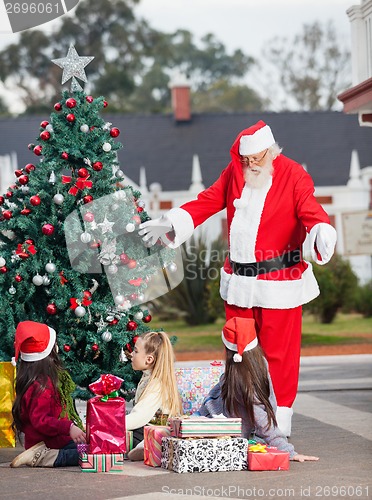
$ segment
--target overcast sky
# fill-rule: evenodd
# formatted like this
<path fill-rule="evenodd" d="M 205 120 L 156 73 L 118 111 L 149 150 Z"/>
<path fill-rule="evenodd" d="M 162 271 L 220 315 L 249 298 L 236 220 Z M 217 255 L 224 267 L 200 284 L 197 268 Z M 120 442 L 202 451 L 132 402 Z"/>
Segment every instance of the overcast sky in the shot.
<path fill-rule="evenodd" d="M 229 52 L 240 48 L 245 54 L 259 58 L 265 42 L 276 36 L 292 38 L 293 34 L 301 33 L 303 24 L 318 21 L 323 23 L 332 19 L 338 32 L 350 47 L 350 24 L 346 11 L 351 5 L 360 3 L 361 0 L 298 0 L 147 0 L 142 0 L 136 10 L 138 15 L 148 20 L 150 26 L 165 32 L 171 32 L 179 28 L 184 28 L 192 32 L 198 39 L 207 33 L 213 33 L 220 41 L 224 43 Z M 0 49 L 9 44 L 17 41 L 17 35 L 11 34 L 0 34 Z M 35 29 L 43 29 L 51 34 L 56 27 L 58 19 Z M 95 55 L 83 53 L 79 55 Z"/>

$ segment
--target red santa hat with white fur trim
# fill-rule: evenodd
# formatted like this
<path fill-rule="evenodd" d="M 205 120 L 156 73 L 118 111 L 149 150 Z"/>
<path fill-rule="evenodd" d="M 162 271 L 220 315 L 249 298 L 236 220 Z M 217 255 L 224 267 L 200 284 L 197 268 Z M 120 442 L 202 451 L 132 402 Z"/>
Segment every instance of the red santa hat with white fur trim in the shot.
<path fill-rule="evenodd" d="M 55 330 L 45 324 L 32 321 L 25 321 L 18 324 L 15 334 L 15 361 L 17 361 L 20 352 L 21 359 L 28 362 L 38 361 L 44 359 L 51 353 L 56 341 L 56 334 Z"/>
<path fill-rule="evenodd" d="M 252 349 L 258 345 L 258 342 L 255 327 L 255 319 L 247 318 L 234 317 L 227 321 L 222 331 L 222 340 L 225 346 L 229 349 L 236 352 L 233 357 L 235 362 L 241 362 L 243 353 Z"/>
<path fill-rule="evenodd" d="M 243 134 L 240 139 L 239 150 L 239 154 L 243 156 L 258 153 L 268 148 L 274 144 L 275 140 L 270 127 L 266 125 L 264 121 L 260 120 L 254 125 L 245 130 L 244 136 Z"/>

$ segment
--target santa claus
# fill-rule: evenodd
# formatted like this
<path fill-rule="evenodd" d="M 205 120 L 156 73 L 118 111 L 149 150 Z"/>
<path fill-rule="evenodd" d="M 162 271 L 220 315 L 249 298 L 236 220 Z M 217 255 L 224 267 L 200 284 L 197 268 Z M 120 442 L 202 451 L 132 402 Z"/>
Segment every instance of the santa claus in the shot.
<path fill-rule="evenodd" d="M 312 257 L 317 264 L 326 264 L 333 255 L 336 242 L 336 231 L 331 225 L 327 214 L 314 197 L 314 185 L 310 176 L 301 165 L 282 154 L 269 126 L 261 121 L 240 132 L 230 150 L 231 160 L 216 182 L 198 195 L 197 199 L 169 211 L 162 217 L 142 224 L 140 233 L 147 245 L 153 245 L 160 239 L 174 248 L 186 241 L 192 234 L 195 228 L 215 213 L 227 208 L 229 255 L 221 272 L 220 295 L 225 302 L 226 320 L 235 317 L 255 318 L 258 339 L 267 359 L 278 404 L 277 416 L 278 426 L 287 437 L 291 432 L 292 407 L 297 392 L 299 371 L 302 317 L 302 304 L 309 302 L 319 294 L 319 288 L 310 263 L 302 258 L 302 247 L 307 233 L 309 233 Z"/>

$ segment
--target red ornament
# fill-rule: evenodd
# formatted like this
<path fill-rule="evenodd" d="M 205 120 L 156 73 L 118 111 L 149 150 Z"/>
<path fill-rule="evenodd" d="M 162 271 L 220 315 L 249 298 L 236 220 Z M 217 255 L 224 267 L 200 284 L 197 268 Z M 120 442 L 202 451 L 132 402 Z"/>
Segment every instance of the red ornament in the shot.
<path fill-rule="evenodd" d="M 120 130 L 118 128 L 114 127 L 110 130 L 110 133 L 111 137 L 115 138 L 119 136 L 120 132 Z"/>
<path fill-rule="evenodd" d="M 130 260 L 127 254 L 123 253 L 121 254 L 120 255 L 120 262 L 124 265 L 128 264 L 128 263 Z"/>
<path fill-rule="evenodd" d="M 51 315 L 53 315 L 57 314 L 57 306 L 53 303 L 49 303 L 46 308 L 46 312 Z"/>
<path fill-rule="evenodd" d="M 70 352 L 71 348 L 71 346 L 67 344 L 64 344 L 63 348 L 65 352 Z"/>
<path fill-rule="evenodd" d="M 137 207 L 137 212 L 139 213 L 143 212 L 144 208 L 143 210 L 143 207 Z"/>
<path fill-rule="evenodd" d="M 92 298 L 92 294 L 89 290 L 85 290 L 83 293 L 83 297 L 88 300 L 91 300 Z"/>
<path fill-rule="evenodd" d="M 142 320 L 144 323 L 148 323 L 152 320 L 152 316 L 149 314 L 145 316 L 144 316 Z"/>
<path fill-rule="evenodd" d="M 86 96 L 86 100 L 88 103 L 92 103 L 94 99 L 93 98 L 93 97 L 89 95 L 90 96 Z"/>
<path fill-rule="evenodd" d="M 5 266 L 1 266 L 3 267 L 0 267 L 0 273 L 4 273 L 3 274 L 7 272 L 8 270 L 9 269 Z"/>
<path fill-rule="evenodd" d="M 31 210 L 27 208 L 25 208 L 20 211 L 21 215 L 26 215 L 26 216 L 30 214 L 31 212 Z"/>
<path fill-rule="evenodd" d="M 136 343 L 139 337 L 140 336 L 134 336 L 132 340 L 133 340 L 133 343 Z"/>
<path fill-rule="evenodd" d="M 46 127 L 49 123 L 48 121 L 43 121 L 40 123 L 40 127 L 45 129 Z"/>
<path fill-rule="evenodd" d="M 26 173 L 28 173 L 28 174 L 36 168 L 35 165 L 31 164 L 27 164 L 24 169 L 25 169 Z"/>
<path fill-rule="evenodd" d="M 71 113 L 66 116 L 66 120 L 71 123 L 75 121 L 75 115 L 72 113 Z"/>
<path fill-rule="evenodd" d="M 94 220 L 94 214 L 91 212 L 86 212 L 83 217 L 84 220 L 88 222 L 93 222 Z"/>
<path fill-rule="evenodd" d="M 21 170 L 15 170 L 15 176 L 19 178 L 22 174 L 23 176 L 23 171 Z"/>
<path fill-rule="evenodd" d="M 12 191 L 8 191 L 7 193 L 6 191 L 6 196 L 7 198 L 11 198 L 13 196 L 13 192 Z"/>
<path fill-rule="evenodd" d="M 21 280 L 23 279 L 21 275 L 16 275 L 15 277 L 15 281 L 19 283 L 19 282 L 23 281 Z"/>
<path fill-rule="evenodd" d="M 34 245 L 34 241 L 31 239 L 27 239 L 26 238 L 25 243 L 29 245 Z"/>
<path fill-rule="evenodd" d="M 35 195 L 30 198 L 30 202 L 33 206 L 37 206 L 40 205 L 41 201 L 40 197 L 36 195 Z"/>
<path fill-rule="evenodd" d="M 103 167 L 103 166 L 102 162 L 98 161 L 93 163 L 92 168 L 96 171 L 101 171 Z"/>
<path fill-rule="evenodd" d="M 60 111 L 62 110 L 62 106 L 61 103 L 58 102 L 54 104 L 54 107 L 55 111 Z"/>
<path fill-rule="evenodd" d="M 113 319 L 113 320 L 108 323 L 111 325 L 116 325 L 118 323 L 118 319 L 116 318 Z"/>
<path fill-rule="evenodd" d="M 129 269 L 134 269 L 137 265 L 137 264 L 136 260 L 132 259 L 130 259 L 128 263 L 128 265 L 127 263 Z"/>
<path fill-rule="evenodd" d="M 103 105 L 105 109 L 108 105 L 108 102 L 105 100 L 104 99 L 103 104 Z"/>
<path fill-rule="evenodd" d="M 132 348 L 130 344 L 128 343 L 127 342 L 126 347 L 130 354 L 131 352 L 132 354 Z"/>
<path fill-rule="evenodd" d="M 13 214 L 12 213 L 10 210 L 4 210 L 2 214 L 5 219 L 7 220 L 11 219 Z"/>
<path fill-rule="evenodd" d="M 42 146 L 38 145 L 33 148 L 33 150 L 34 154 L 38 156 L 40 156 L 42 153 Z"/>
<path fill-rule="evenodd" d="M 127 324 L 127 331 L 134 331 L 137 327 L 138 326 L 136 322 L 134 321 L 129 321 Z"/>
<path fill-rule="evenodd" d="M 77 103 L 75 99 L 74 98 L 70 98 L 66 100 L 66 106 L 70 109 L 75 107 Z"/>
<path fill-rule="evenodd" d="M 93 200 L 93 196 L 91 195 L 85 195 L 83 198 L 83 203 L 85 204 L 89 203 Z"/>
<path fill-rule="evenodd" d="M 90 248 L 95 249 L 100 247 L 102 243 L 101 240 L 97 240 L 93 241 L 90 245 Z"/>
<path fill-rule="evenodd" d="M 83 167 L 79 169 L 78 172 L 77 171 L 79 177 L 86 178 L 89 174 L 88 170 L 84 167 Z"/>
<path fill-rule="evenodd" d="M 135 301 L 137 298 L 137 294 L 133 293 L 130 295 L 130 299 L 133 301 Z"/>
<path fill-rule="evenodd" d="M 5 198 L 2 196 L 0 196 L 0 205 L 3 205 L 5 201 Z"/>
<path fill-rule="evenodd" d="M 40 134 L 40 139 L 45 141 L 51 138 L 49 137 L 51 136 L 49 131 L 46 130 L 44 131 Z"/>
<path fill-rule="evenodd" d="M 29 181 L 29 177 L 26 175 L 21 175 L 18 180 L 21 185 L 26 185 Z"/>
<path fill-rule="evenodd" d="M 69 156 L 67 152 L 62 152 L 61 154 L 61 158 L 65 160 L 66 160 L 70 157 Z"/>
<path fill-rule="evenodd" d="M 42 226 L 42 233 L 45 235 L 49 236 L 53 234 L 55 229 L 53 225 L 48 223 Z"/>
<path fill-rule="evenodd" d="M 96 344 L 93 344 L 91 348 L 93 352 L 97 352 L 99 348 L 98 344 L 94 343 Z"/>

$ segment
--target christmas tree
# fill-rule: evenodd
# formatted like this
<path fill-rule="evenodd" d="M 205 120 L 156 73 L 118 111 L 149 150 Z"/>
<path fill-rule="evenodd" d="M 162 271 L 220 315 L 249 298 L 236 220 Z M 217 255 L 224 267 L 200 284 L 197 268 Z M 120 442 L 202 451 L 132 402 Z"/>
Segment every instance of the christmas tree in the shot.
<path fill-rule="evenodd" d="M 149 219 L 140 193 L 127 184 L 118 163 L 117 151 L 121 146 L 117 139 L 121 131 L 102 118 L 100 112 L 108 105 L 103 97 L 94 98 L 86 94 L 77 79 L 87 82 L 84 69 L 93 57 L 80 57 L 71 45 L 67 57 L 52 61 L 63 68 L 62 84 L 72 78 L 71 91 L 62 91 L 62 98 L 55 105 L 49 121 L 42 121 L 36 143 L 27 146 L 40 159 L 37 164 L 30 163 L 15 172 L 15 182 L 0 199 L 2 211 L 0 226 L 0 282 L 2 289 L 0 297 L 0 359 L 9 360 L 14 354 L 14 332 L 19 321 L 30 320 L 46 323 L 56 330 L 61 357 L 78 387 L 76 396 L 85 399 L 92 395 L 86 387 L 104 373 L 112 373 L 124 379 L 122 390 L 127 399 L 131 398 L 140 374 L 133 372 L 128 358 L 138 335 L 149 330 L 150 312 L 144 304 L 150 299 L 165 293 L 182 279 L 177 270 L 176 253 L 160 245 L 154 248 L 146 248 L 137 232 L 140 223 Z"/>

